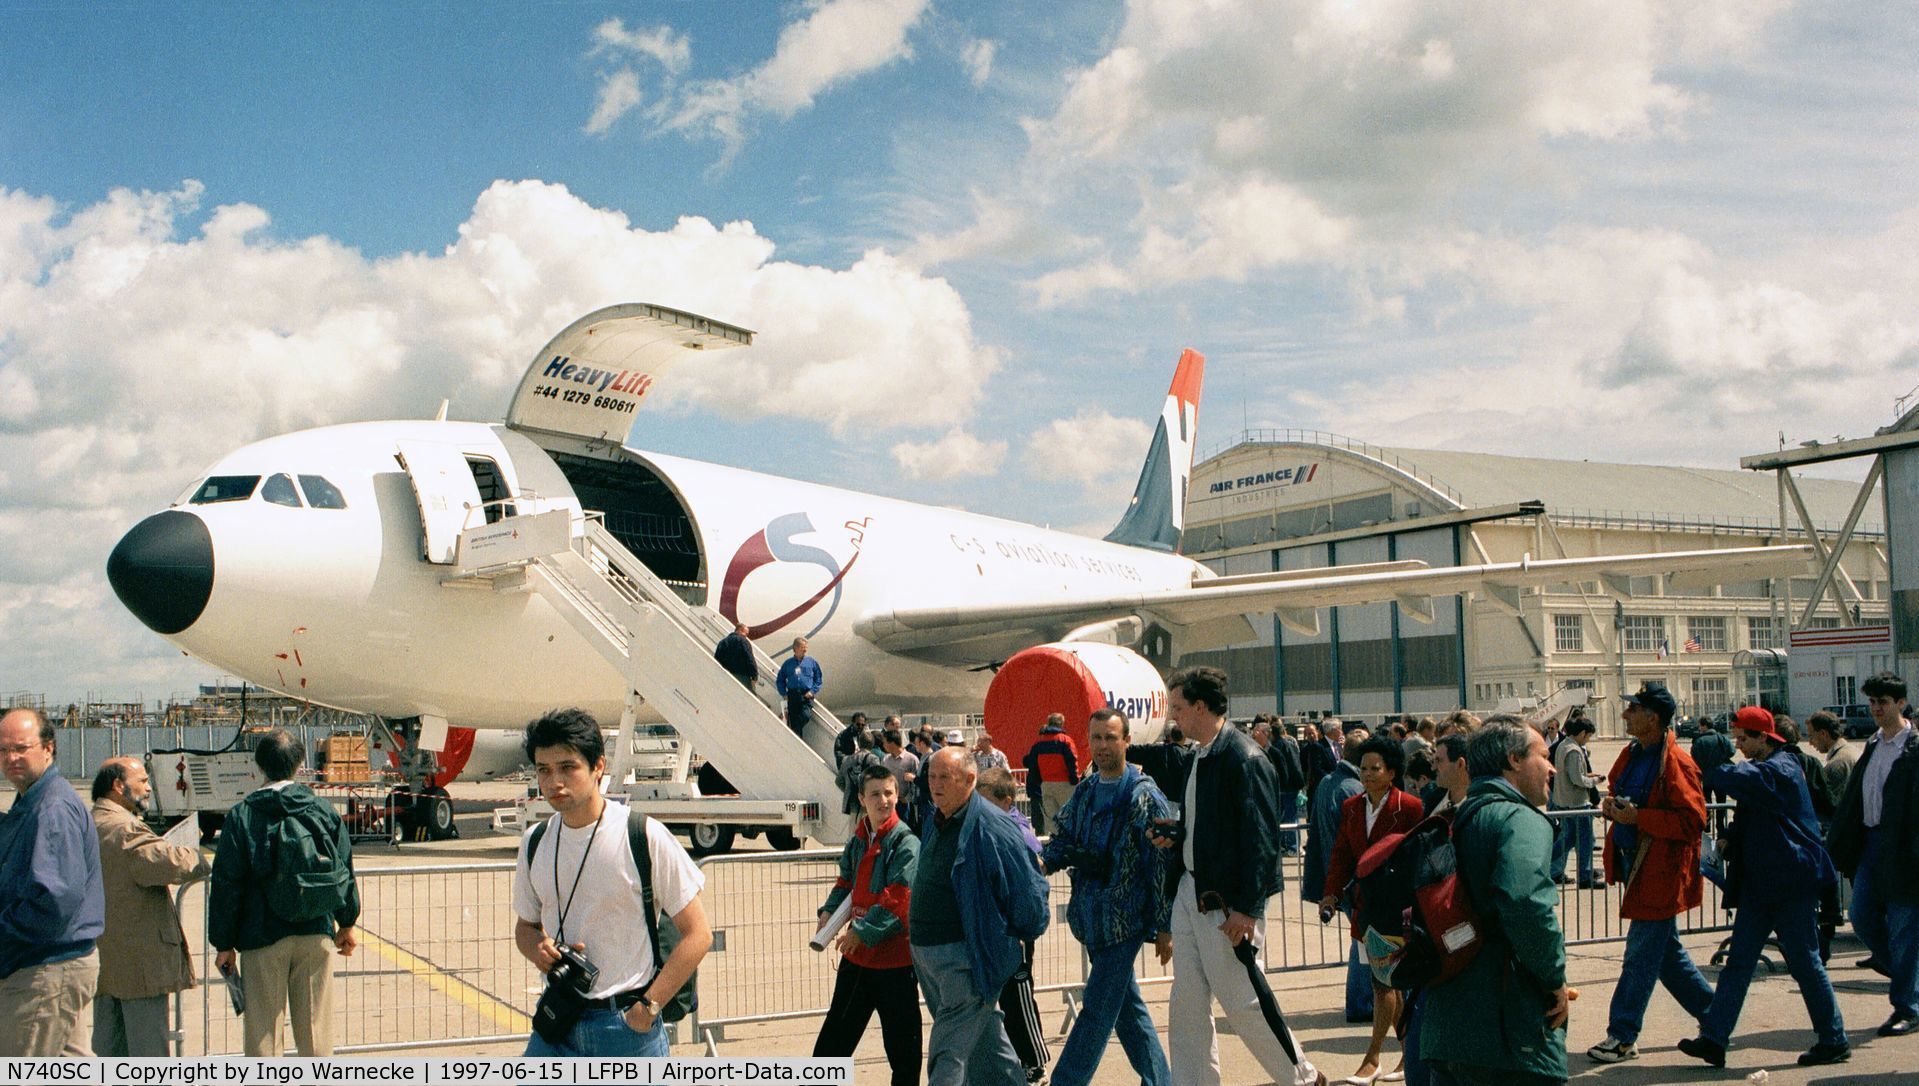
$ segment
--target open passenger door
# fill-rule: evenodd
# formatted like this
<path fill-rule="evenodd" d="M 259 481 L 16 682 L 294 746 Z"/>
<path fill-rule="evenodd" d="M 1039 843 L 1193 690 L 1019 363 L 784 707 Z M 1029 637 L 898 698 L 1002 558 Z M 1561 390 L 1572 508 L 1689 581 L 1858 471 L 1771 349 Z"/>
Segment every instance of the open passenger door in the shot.
<path fill-rule="evenodd" d="M 425 561 L 448 565 L 454 562 L 460 533 L 467 525 L 469 514 L 483 504 L 478 487 L 464 453 L 456 446 L 441 443 L 403 440 L 397 442 L 398 455 L 411 480 L 422 518 Z"/>
<path fill-rule="evenodd" d="M 535 357 L 514 396 L 505 420 L 509 427 L 526 433 L 543 447 L 603 456 L 606 449 L 623 445 L 641 401 L 665 367 L 693 352 L 751 345 L 753 332 L 686 312 L 644 303 L 629 303 L 599 309 L 573 322 L 545 345 Z"/>

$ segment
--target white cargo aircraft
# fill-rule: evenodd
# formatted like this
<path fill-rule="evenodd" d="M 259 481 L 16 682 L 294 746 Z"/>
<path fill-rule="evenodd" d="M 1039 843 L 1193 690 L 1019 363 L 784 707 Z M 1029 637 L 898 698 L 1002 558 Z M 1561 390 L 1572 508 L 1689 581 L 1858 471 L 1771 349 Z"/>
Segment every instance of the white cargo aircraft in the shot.
<path fill-rule="evenodd" d="M 1178 553 L 1204 361 L 1191 350 L 1182 355 L 1131 505 L 1105 540 L 634 449 L 623 444 L 645 395 L 673 364 L 722 364 L 710 352 L 751 344 L 752 332 L 664 307 L 632 303 L 595 311 L 561 332 L 533 360 L 502 424 L 430 420 L 340 424 L 262 440 L 228 454 L 120 541 L 107 564 L 112 587 L 133 615 L 191 655 L 263 687 L 393 721 L 428 723 L 420 747 L 445 751 L 439 783 L 460 767 L 438 728 L 516 729 L 550 707 L 577 703 L 607 721 L 620 716 L 653 644 L 630 628 L 620 653 L 598 644 L 575 596 L 525 571 L 570 546 L 608 574 L 607 550 L 582 547 L 582 538 L 613 539 L 689 604 L 716 612 L 715 631 L 740 621 L 777 656 L 799 634 L 826 667 L 825 699 L 835 706 L 978 712 L 995 665 L 1019 650 L 1050 642 L 1137 644 L 1150 627 L 1165 630 L 1173 653 L 1251 639 L 1247 614 L 1278 613 L 1291 627 L 1313 628 L 1318 607 L 1398 600 L 1410 616 L 1431 620 L 1431 597 L 1479 590 L 1514 595 L 1523 586 L 1675 574 L 1717 580 L 1769 575 L 1805 562 L 1806 548 L 1753 548 L 1427 569 L 1417 561 L 1222 578 Z M 694 701 L 676 686 L 640 707 L 680 724 L 671 701 Z M 700 743 L 711 753 L 728 743 L 718 729 Z"/>

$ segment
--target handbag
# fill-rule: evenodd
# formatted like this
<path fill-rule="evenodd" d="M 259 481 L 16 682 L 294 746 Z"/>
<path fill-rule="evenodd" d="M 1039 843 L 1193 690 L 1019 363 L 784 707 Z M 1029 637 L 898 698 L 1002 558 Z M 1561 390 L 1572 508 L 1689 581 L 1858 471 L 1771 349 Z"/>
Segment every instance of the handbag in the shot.
<path fill-rule="evenodd" d="M 1728 877 L 1725 853 L 1719 838 L 1709 830 L 1702 834 L 1699 863 L 1701 875 L 1723 890 L 1726 886 Z"/>

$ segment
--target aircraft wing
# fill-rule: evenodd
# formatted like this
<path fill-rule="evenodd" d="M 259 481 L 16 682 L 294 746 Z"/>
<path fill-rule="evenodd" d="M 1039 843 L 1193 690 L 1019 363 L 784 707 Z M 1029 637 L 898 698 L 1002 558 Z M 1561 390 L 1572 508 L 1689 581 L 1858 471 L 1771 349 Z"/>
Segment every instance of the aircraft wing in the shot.
<path fill-rule="evenodd" d="M 1397 562 L 1218 578 L 1171 590 L 1011 604 L 983 604 L 870 613 L 855 623 L 856 632 L 884 650 L 946 663 L 990 664 L 1028 645 L 1065 638 L 1072 630 L 1131 617 L 1194 630 L 1213 625 L 1220 635 L 1200 638 L 1218 645 L 1251 636 L 1243 615 L 1273 612 L 1291 629 L 1316 633 L 1318 608 L 1396 601 L 1411 618 L 1432 621 L 1434 597 L 1481 592 L 1516 613 L 1522 588 L 1597 580 L 1615 595 L 1629 596 L 1631 579 L 1665 575 L 1670 586 L 1689 587 L 1806 573 L 1813 553 L 1809 545 L 1795 545 L 1513 562 L 1431 568 L 1417 562 Z"/>

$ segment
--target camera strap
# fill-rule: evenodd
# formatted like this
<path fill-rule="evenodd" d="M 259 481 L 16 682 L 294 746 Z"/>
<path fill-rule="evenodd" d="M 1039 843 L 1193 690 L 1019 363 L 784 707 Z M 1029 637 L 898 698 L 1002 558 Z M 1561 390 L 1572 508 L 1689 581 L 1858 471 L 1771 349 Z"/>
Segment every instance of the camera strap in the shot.
<path fill-rule="evenodd" d="M 564 900 L 560 900 L 559 860 L 561 837 L 565 829 L 564 821 L 557 815 L 558 823 L 554 836 L 553 871 L 558 920 L 555 941 L 565 946 L 564 927 L 567 915 L 590 857 L 590 850 L 607 808 L 603 801 L 601 810 L 589 834 L 573 883 Z"/>

